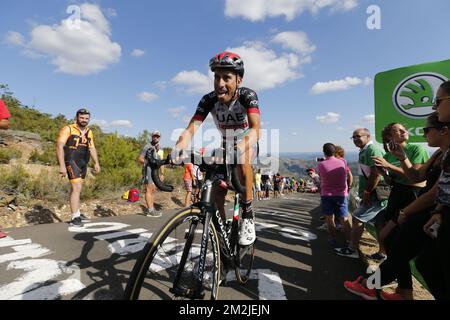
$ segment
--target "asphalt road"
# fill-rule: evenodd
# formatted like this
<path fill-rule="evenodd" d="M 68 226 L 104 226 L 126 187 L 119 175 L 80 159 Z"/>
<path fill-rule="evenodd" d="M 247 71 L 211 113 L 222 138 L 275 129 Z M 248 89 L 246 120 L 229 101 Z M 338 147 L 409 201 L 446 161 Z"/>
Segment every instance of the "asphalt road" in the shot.
<path fill-rule="evenodd" d="M 82 228 L 72 228 L 66 223 L 48 224 L 3 230 L 8 234 L 7 238 L 0 239 L 0 299 L 86 299 L 90 300 L 121 299 L 127 280 L 140 251 L 148 239 L 168 218 L 175 210 L 168 210 L 159 218 L 149 218 L 138 214 L 125 216 L 96 218 Z M 343 281 L 364 273 L 365 267 L 362 261 L 336 256 L 328 243 L 328 232 L 316 230 L 321 223 L 319 206 L 320 198 L 316 195 L 295 193 L 279 199 L 255 202 L 255 208 L 257 232 L 256 255 L 253 274 L 250 281 L 244 286 L 240 286 L 231 276 L 226 285 L 220 288 L 219 299 L 250 300 L 307 300 L 338 299 L 348 300 L 356 298 L 343 288 Z M 231 214 L 229 206 L 226 211 Z"/>

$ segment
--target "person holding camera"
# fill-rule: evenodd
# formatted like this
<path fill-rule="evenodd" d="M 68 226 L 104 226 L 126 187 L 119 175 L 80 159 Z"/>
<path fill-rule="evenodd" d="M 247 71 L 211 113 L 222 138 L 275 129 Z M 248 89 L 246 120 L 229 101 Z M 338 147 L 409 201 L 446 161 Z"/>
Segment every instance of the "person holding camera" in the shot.
<path fill-rule="evenodd" d="M 430 147 L 440 147 L 427 162 L 418 169 L 414 169 L 404 150 L 403 145 L 391 143 L 390 152 L 400 160 L 402 168 L 405 174 L 412 182 L 426 180 L 426 186 L 420 190 L 419 197 L 400 211 L 397 225 L 389 235 L 390 240 L 389 255 L 379 266 L 380 282 L 382 286 L 396 280 L 398 285 L 394 293 L 380 292 L 381 298 L 385 300 L 396 300 L 413 299 L 412 273 L 409 262 L 421 252 L 426 244 L 428 236 L 423 230 L 424 224 L 428 221 L 435 206 L 435 201 L 437 194 L 437 182 L 441 174 L 441 168 L 443 152 L 448 149 L 450 143 L 448 126 L 450 123 L 443 123 L 439 121 L 436 113 L 429 115 L 424 131 L 424 135 Z M 368 291 L 364 287 L 366 280 L 355 282 L 345 282 L 349 291 L 374 295 L 374 291 Z M 433 259 L 426 259 L 429 266 L 434 263 Z"/>
<path fill-rule="evenodd" d="M 387 182 L 392 186 L 387 205 L 384 218 L 384 225 L 379 235 L 380 237 L 379 241 L 388 246 L 389 241 L 385 241 L 395 227 L 397 227 L 400 210 L 407 206 L 417 198 L 421 189 L 426 185 L 425 179 L 412 181 L 405 172 L 401 164 L 406 157 L 414 170 L 419 170 L 430 158 L 426 149 L 421 145 L 408 143 L 409 137 L 409 132 L 401 123 L 391 123 L 382 129 L 382 135 L 383 145 L 386 152 L 385 157 L 374 156 L 373 160 L 379 171 Z M 399 159 L 392 151 L 397 148 L 402 148 L 405 154 L 405 158 Z M 389 252 L 389 247 L 385 249 Z"/>
<path fill-rule="evenodd" d="M 333 247 L 337 249 L 335 217 L 338 217 L 347 241 L 348 243 L 350 240 L 350 224 L 348 220 L 348 197 L 347 174 L 347 165 L 345 160 L 338 159 L 334 156 L 335 152 L 335 146 L 331 143 L 326 143 L 323 147 L 323 151 L 325 156 L 325 160 L 318 163 L 318 173 L 320 177 L 321 191 L 321 205 L 322 213 L 325 217 L 325 221 L 331 238 L 330 242 Z"/>

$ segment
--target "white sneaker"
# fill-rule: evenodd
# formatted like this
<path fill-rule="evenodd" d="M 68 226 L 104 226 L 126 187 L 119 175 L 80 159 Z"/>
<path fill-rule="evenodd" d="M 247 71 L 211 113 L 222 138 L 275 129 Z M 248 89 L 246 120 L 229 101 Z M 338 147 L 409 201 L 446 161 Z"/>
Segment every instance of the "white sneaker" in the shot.
<path fill-rule="evenodd" d="M 256 238 L 256 235 L 254 221 L 253 219 L 242 219 L 240 227 L 239 236 L 239 245 L 243 246 L 247 246 L 253 244 Z"/>

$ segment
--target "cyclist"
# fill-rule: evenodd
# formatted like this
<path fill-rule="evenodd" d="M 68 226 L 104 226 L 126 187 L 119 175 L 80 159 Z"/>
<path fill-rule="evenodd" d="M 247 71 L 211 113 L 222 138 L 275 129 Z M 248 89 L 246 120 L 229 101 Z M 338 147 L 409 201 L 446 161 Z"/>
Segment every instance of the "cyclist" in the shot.
<path fill-rule="evenodd" d="M 215 123 L 222 136 L 224 145 L 233 143 L 239 154 L 239 165 L 241 177 L 246 189 L 241 200 L 242 214 L 243 219 L 241 224 L 239 241 L 240 245 L 251 245 L 256 238 L 252 206 L 253 197 L 252 192 L 253 180 L 252 161 L 256 155 L 256 146 L 260 136 L 260 117 L 259 104 L 256 92 L 248 88 L 241 87 L 244 74 L 244 64 L 240 56 L 235 53 L 224 51 L 211 58 L 209 64 L 211 70 L 214 74 L 214 91 L 204 96 L 199 103 L 196 112 L 187 127 L 180 136 L 175 146 L 176 150 L 186 150 L 197 130 L 210 112 Z M 224 206 L 227 190 L 217 186 L 214 191 L 215 197 L 215 203 L 223 219 L 225 219 L 225 211 Z"/>
<path fill-rule="evenodd" d="M 94 143 L 94 138 L 91 129 L 87 127 L 90 120 L 90 113 L 87 109 L 83 108 L 78 110 L 76 114 L 75 123 L 64 127 L 60 131 L 57 140 L 57 157 L 60 167 L 59 172 L 62 177 L 67 175 L 71 184 L 70 201 L 70 206 L 72 214 L 70 225 L 78 227 L 83 227 L 83 222 L 89 219 L 80 212 L 80 195 L 82 190 L 82 186 L 87 172 L 87 168 L 91 155 L 94 161 L 94 172 L 99 174 L 100 168 L 97 153 Z"/>

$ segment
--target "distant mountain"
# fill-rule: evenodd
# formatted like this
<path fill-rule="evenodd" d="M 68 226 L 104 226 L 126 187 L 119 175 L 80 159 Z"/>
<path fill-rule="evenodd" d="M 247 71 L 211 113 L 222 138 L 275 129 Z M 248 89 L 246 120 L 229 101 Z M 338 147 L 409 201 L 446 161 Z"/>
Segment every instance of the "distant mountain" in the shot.
<path fill-rule="evenodd" d="M 315 161 L 317 157 L 318 158 L 322 158 L 324 153 L 320 152 L 298 152 L 294 153 L 292 152 L 288 152 L 286 153 L 280 153 L 280 158 L 287 159 L 303 160 L 308 161 Z M 357 162 L 358 160 L 358 152 L 346 152 L 345 157 L 348 162 Z"/>
<path fill-rule="evenodd" d="M 319 153 L 308 153 L 281 153 L 279 160 L 278 158 L 279 166 L 277 167 L 272 167 L 261 165 L 262 173 L 265 174 L 274 174 L 279 173 L 283 176 L 303 177 L 308 176 L 306 172 L 307 168 L 317 168 L 318 161 L 315 159 L 323 157 L 323 154 Z M 358 160 L 358 153 L 350 153 L 345 157 L 353 174 L 356 175 L 358 166 L 357 162 Z M 265 162 L 263 163 L 267 163 L 267 157 Z M 274 160 L 272 163 L 276 163 Z"/>

